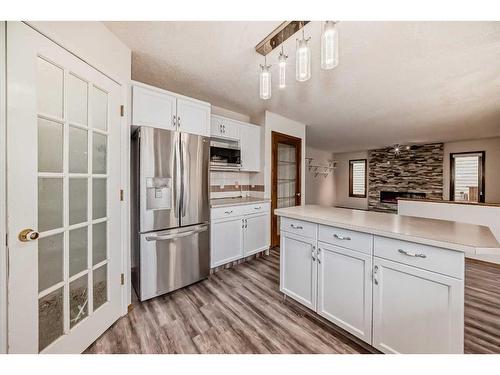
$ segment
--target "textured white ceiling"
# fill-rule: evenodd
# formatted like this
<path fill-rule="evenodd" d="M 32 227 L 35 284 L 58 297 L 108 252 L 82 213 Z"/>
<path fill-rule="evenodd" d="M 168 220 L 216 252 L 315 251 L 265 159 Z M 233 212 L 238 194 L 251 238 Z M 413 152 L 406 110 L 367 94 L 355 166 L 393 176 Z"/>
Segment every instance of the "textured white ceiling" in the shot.
<path fill-rule="evenodd" d="M 313 64 L 311 81 L 300 83 L 295 81 L 295 39 L 291 38 L 285 44 L 285 51 L 289 56 L 287 89 L 281 90 L 277 87 L 277 52 L 268 55 L 268 63 L 273 64 L 273 95 L 270 101 L 260 101 L 258 94 L 258 65 L 264 59 L 254 51 L 254 46 L 281 22 L 105 22 L 106 26 L 133 50 L 132 75 L 134 79 L 207 101 L 215 105 L 257 117 L 266 109 L 307 124 L 307 143 L 311 146 L 335 152 L 372 148 L 396 143 L 442 141 L 479 138 L 500 135 L 500 22 L 340 22 L 338 26 L 340 38 L 340 63 L 336 69 L 327 72 L 320 69 L 320 22 L 312 22 L 305 27 L 306 36 L 311 36 Z"/>

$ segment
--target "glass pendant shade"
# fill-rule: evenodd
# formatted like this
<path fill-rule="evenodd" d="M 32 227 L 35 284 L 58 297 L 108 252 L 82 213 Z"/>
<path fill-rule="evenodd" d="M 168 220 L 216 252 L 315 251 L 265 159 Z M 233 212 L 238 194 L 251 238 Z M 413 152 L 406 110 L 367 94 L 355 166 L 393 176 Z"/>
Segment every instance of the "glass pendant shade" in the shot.
<path fill-rule="evenodd" d="M 296 63 L 296 79 L 301 82 L 309 80 L 311 77 L 311 52 L 310 48 L 308 44 L 310 38 L 305 40 L 304 36 L 301 40 L 297 40 Z"/>
<path fill-rule="evenodd" d="M 271 74 L 270 69 L 271 65 L 265 65 L 259 65 L 261 66 L 260 81 L 260 98 L 264 100 L 267 100 L 271 98 Z"/>
<path fill-rule="evenodd" d="M 283 54 L 283 50 L 279 56 L 279 88 L 285 88 L 286 86 L 286 64 L 287 56 Z"/>
<path fill-rule="evenodd" d="M 338 32 L 333 21 L 325 21 L 324 27 L 321 38 L 321 69 L 327 70 L 335 68 L 338 64 Z"/>

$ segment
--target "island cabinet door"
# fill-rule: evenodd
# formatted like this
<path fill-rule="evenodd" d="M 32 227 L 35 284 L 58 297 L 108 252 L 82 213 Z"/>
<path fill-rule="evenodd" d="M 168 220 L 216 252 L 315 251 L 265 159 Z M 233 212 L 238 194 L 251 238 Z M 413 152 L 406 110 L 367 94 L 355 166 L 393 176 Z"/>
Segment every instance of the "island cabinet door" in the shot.
<path fill-rule="evenodd" d="M 372 259 L 371 255 L 318 242 L 318 291 L 317 312 L 325 318 L 368 343 L 371 344 L 372 316 Z"/>
<path fill-rule="evenodd" d="M 464 296 L 463 281 L 437 273 L 428 271 L 375 257 L 373 269 L 373 347 L 387 353 L 463 353 L 464 311 Z"/>
<path fill-rule="evenodd" d="M 317 265 L 316 260 L 316 240 L 303 237 L 283 231 L 281 231 L 280 242 L 280 290 L 284 293 L 310 309 L 316 310 Z"/>

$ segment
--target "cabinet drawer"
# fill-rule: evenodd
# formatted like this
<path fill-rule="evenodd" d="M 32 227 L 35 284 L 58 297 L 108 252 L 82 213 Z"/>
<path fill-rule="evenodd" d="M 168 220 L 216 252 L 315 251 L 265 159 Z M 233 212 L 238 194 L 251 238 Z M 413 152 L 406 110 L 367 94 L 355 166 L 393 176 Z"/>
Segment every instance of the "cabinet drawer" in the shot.
<path fill-rule="evenodd" d="M 281 219 L 281 230 L 296 234 L 302 236 L 311 238 L 316 239 L 317 224 L 302 221 L 283 217 Z"/>
<path fill-rule="evenodd" d="M 227 218 L 240 216 L 244 214 L 243 206 L 227 206 L 229 207 L 225 207 L 213 208 L 211 210 L 211 218 L 212 220 L 217 219 Z"/>
<path fill-rule="evenodd" d="M 319 225 L 319 229 L 318 240 L 323 242 L 358 251 L 372 255 L 372 250 L 373 236 L 370 234 L 354 231 L 333 227 L 323 225 Z"/>
<path fill-rule="evenodd" d="M 375 236 L 374 243 L 374 255 L 378 257 L 387 259 L 417 267 L 423 269 L 462 279 L 464 278 L 464 254 L 460 252 L 415 243 Z"/>
<path fill-rule="evenodd" d="M 260 203 L 256 204 L 252 204 L 243 206 L 244 215 L 245 214 L 251 214 L 266 213 L 270 211 L 270 204 L 268 203 Z"/>

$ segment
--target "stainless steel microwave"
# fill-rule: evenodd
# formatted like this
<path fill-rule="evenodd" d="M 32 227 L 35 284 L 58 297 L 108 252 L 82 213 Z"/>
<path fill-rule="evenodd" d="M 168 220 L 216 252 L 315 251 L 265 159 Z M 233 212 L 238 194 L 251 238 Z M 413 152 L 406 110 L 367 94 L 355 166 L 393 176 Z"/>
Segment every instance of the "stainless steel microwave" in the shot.
<path fill-rule="evenodd" d="M 210 142 L 210 168 L 213 170 L 237 170 L 241 169 L 241 151 L 239 141 L 225 140 L 212 138 Z"/>

